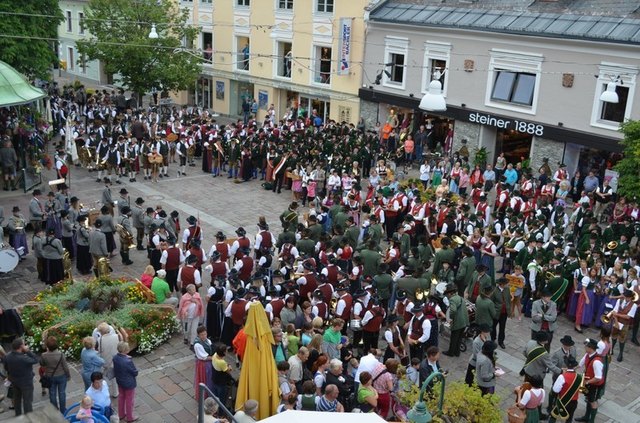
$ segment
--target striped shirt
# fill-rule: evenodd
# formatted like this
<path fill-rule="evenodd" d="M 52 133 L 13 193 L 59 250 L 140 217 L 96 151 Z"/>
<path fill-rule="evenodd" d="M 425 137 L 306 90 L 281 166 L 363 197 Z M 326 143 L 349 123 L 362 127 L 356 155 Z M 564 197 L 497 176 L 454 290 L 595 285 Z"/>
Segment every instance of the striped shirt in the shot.
<path fill-rule="evenodd" d="M 331 401 L 327 400 L 325 396 L 318 396 L 316 402 L 316 407 L 317 411 L 332 412 L 337 412 L 337 409 L 338 401 L 336 400 Z"/>

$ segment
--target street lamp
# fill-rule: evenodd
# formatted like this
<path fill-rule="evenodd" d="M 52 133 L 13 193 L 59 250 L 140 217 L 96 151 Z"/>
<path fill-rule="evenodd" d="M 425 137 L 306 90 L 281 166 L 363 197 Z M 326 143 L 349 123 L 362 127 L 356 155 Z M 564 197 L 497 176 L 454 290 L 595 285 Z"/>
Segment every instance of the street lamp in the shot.
<path fill-rule="evenodd" d="M 436 70 L 430 83 L 428 88 L 428 92 L 424 95 L 419 105 L 419 109 L 427 111 L 446 111 L 446 101 L 442 93 L 442 85 L 439 79 L 441 78 L 442 74 L 439 70 Z"/>
<path fill-rule="evenodd" d="M 615 104 L 619 102 L 619 98 L 617 92 L 616 93 L 617 82 L 620 81 L 622 86 L 622 83 L 619 77 L 616 77 L 616 79 L 609 82 L 607 84 L 606 90 L 602 93 L 599 99 L 604 102 L 613 103 Z"/>
<path fill-rule="evenodd" d="M 426 404 L 423 399 L 426 390 L 430 383 L 436 378 L 441 381 L 440 394 L 438 409 L 438 413 L 442 414 L 445 386 L 445 379 L 443 374 L 439 372 L 434 372 L 427 378 L 423 384 L 419 394 L 418 400 L 411 410 L 407 411 L 407 418 L 412 423 L 428 423 L 432 421 L 432 416 L 427 408 Z"/>
<path fill-rule="evenodd" d="M 147 37 L 150 39 L 158 39 L 159 37 L 159 36 L 156 30 L 156 25 L 154 24 L 152 24 L 151 30 Z"/>

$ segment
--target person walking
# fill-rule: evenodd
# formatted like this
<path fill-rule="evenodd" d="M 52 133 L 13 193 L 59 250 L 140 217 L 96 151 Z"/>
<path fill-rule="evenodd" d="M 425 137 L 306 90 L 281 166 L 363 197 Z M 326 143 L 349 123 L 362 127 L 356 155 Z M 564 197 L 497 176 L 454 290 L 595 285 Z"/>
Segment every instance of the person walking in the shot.
<path fill-rule="evenodd" d="M 52 405 L 58 409 L 63 415 L 66 411 L 66 387 L 67 383 L 71 378 L 70 371 L 64 355 L 58 348 L 58 344 L 57 340 L 53 335 L 46 338 L 45 344 L 47 349 L 41 356 L 40 361 L 40 366 L 44 368 L 44 376 L 50 378 L 49 395 L 49 399 Z"/>
<path fill-rule="evenodd" d="M 139 420 L 139 417 L 134 417 L 135 396 L 136 378 L 138 375 L 138 371 L 132 359 L 128 354 L 130 350 L 129 344 L 123 341 L 118 344 L 117 349 L 118 353 L 113 358 L 114 373 L 118 387 L 119 398 L 118 403 L 118 414 L 120 421 L 124 421 L 131 423 Z"/>
<path fill-rule="evenodd" d="M 456 285 L 452 283 L 449 283 L 445 291 L 445 296 L 449 299 L 450 307 L 450 328 L 451 330 L 449 350 L 443 353 L 450 357 L 454 356 L 459 357 L 460 353 L 460 344 L 462 340 L 462 335 L 464 330 L 469 324 L 469 318 L 467 308 L 464 300 L 458 293 L 458 289 Z"/>
<path fill-rule="evenodd" d="M 13 389 L 13 398 L 16 416 L 32 412 L 33 410 L 33 399 L 34 385 L 33 380 L 34 376 L 33 369 L 33 365 L 39 362 L 34 353 L 29 350 L 22 338 L 16 338 L 12 343 L 12 351 L 4 359 L 4 365 L 8 380 L 10 381 Z"/>

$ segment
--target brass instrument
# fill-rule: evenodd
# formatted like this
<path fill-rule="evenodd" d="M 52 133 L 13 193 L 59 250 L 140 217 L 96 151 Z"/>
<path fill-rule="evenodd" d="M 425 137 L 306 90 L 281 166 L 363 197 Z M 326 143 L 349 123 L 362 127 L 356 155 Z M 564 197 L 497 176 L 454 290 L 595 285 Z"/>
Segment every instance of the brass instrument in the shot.
<path fill-rule="evenodd" d="M 615 319 L 615 317 L 613 315 L 614 311 L 613 310 L 608 313 L 604 315 L 601 316 L 601 322 L 606 325 L 609 325 L 613 319 L 614 321 Z"/>
<path fill-rule="evenodd" d="M 332 314 L 335 314 L 337 306 L 338 300 L 337 298 L 333 297 L 332 298 L 330 302 L 330 309 Z"/>
<path fill-rule="evenodd" d="M 608 243 L 607 242 L 606 248 L 611 251 L 616 249 L 618 245 L 618 242 L 616 241 L 612 241 Z"/>
<path fill-rule="evenodd" d="M 103 257 L 99 259 L 96 267 L 97 273 L 97 277 L 100 278 L 107 278 L 110 276 L 111 270 L 109 258 Z"/>
<path fill-rule="evenodd" d="M 582 380 L 579 388 L 579 392 L 583 394 L 587 394 L 588 392 L 588 388 L 587 388 L 585 383 L 586 381 L 584 375 L 582 375 Z"/>
<path fill-rule="evenodd" d="M 72 277 L 72 262 L 71 260 L 69 251 L 65 249 L 64 252 L 63 256 L 63 260 L 64 276 L 65 280 L 70 280 Z"/>
<path fill-rule="evenodd" d="M 465 235 L 457 236 L 459 235 L 454 235 L 451 237 L 453 242 L 459 246 L 465 245 L 467 237 Z"/>
<path fill-rule="evenodd" d="M 436 276 L 432 276 L 431 281 L 431 285 L 434 286 L 438 284 L 439 282 L 438 278 Z"/>
<path fill-rule="evenodd" d="M 135 247 L 134 237 L 124 226 L 120 224 L 115 224 L 115 228 L 120 237 L 121 247 L 123 249 L 130 249 Z"/>

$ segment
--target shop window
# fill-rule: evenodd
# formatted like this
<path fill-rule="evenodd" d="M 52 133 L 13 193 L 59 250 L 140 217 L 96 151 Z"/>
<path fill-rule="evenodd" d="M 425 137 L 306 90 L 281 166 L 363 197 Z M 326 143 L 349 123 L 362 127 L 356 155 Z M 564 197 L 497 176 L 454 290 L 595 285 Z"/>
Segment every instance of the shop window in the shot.
<path fill-rule="evenodd" d="M 408 49 L 408 39 L 395 37 L 385 37 L 385 67 L 383 84 L 390 87 L 404 89 L 406 80 L 406 68 Z"/>
<path fill-rule="evenodd" d="M 542 66 L 543 56 L 535 53 L 522 53 L 493 49 L 491 53 L 485 102 L 487 106 L 530 114 L 535 114 L 536 112 Z"/>
<path fill-rule="evenodd" d="M 78 25 L 79 27 L 78 31 L 80 35 L 83 35 L 85 32 L 84 25 L 83 20 L 84 22 L 84 13 L 80 12 L 78 14 Z"/>
<path fill-rule="evenodd" d="M 73 32 L 72 11 L 66 11 L 66 24 L 67 26 L 66 31 L 69 32 Z"/>
<path fill-rule="evenodd" d="M 501 70 L 496 72 L 496 76 L 493 88 L 491 99 L 499 101 L 531 106 L 533 101 L 533 97 L 535 89 L 536 75 L 527 73 L 519 73 Z"/>
<path fill-rule="evenodd" d="M 293 10 L 293 0 L 277 0 L 278 2 L 278 9 L 283 10 Z"/>
<path fill-rule="evenodd" d="M 626 65 L 605 64 L 600 65 L 600 74 L 597 81 L 592 114 L 591 125 L 614 130 L 619 130 L 619 124 L 631 117 L 632 108 L 636 82 L 636 77 L 639 71 L 639 68 Z M 605 102 L 600 100 L 600 96 L 607 90 L 607 84 L 614 81 L 616 82 L 615 91 L 618 97 L 618 103 Z"/>
<path fill-rule="evenodd" d="M 212 36 L 212 32 L 202 32 L 202 44 L 201 49 L 202 47 L 204 61 L 207 63 L 213 63 L 213 51 L 212 44 L 213 46 Z"/>
<path fill-rule="evenodd" d="M 236 46 L 237 54 L 236 69 L 238 70 L 249 71 L 250 67 L 250 39 L 244 36 L 236 37 Z"/>
<path fill-rule="evenodd" d="M 450 56 L 451 44 L 428 42 L 425 44 L 424 67 L 422 89 L 422 93 L 427 93 L 429 84 L 435 77 L 436 71 L 440 72 L 439 80 L 442 85 L 443 94 L 446 98 L 447 84 L 447 69 Z"/>
<path fill-rule="evenodd" d="M 313 82 L 320 84 L 330 84 L 331 80 L 331 68 L 332 48 L 320 46 L 316 46 L 314 50 L 313 77 Z"/>
<path fill-rule="evenodd" d="M 333 13 L 334 11 L 334 0 L 316 0 L 316 11 L 319 13 Z"/>
<path fill-rule="evenodd" d="M 277 76 L 287 78 L 291 78 L 292 60 L 292 44 L 289 42 L 277 42 L 277 59 L 276 64 L 277 68 L 276 73 Z"/>

